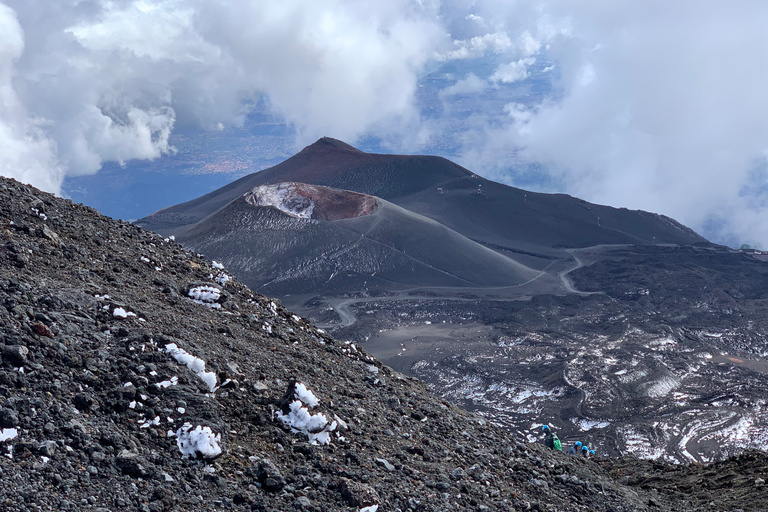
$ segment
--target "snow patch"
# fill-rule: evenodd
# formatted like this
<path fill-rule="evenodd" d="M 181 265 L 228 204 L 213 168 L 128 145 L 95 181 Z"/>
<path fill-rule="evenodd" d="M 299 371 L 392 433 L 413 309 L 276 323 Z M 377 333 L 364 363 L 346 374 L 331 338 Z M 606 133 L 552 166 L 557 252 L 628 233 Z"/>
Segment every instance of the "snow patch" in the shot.
<path fill-rule="evenodd" d="M 295 387 L 295 396 L 309 408 L 314 408 L 319 404 L 319 400 L 315 396 L 303 383 L 297 383 Z"/>
<path fill-rule="evenodd" d="M 296 383 L 294 387 L 294 400 L 289 404 L 287 413 L 281 410 L 277 411 L 276 415 L 292 432 L 305 434 L 311 444 L 329 444 L 331 433 L 337 426 L 336 420 L 329 424 L 327 417 L 321 413 L 311 414 L 309 409 L 316 407 L 320 403 L 314 395 L 303 383 Z"/>
<path fill-rule="evenodd" d="M 201 457 L 207 460 L 213 459 L 219 456 L 223 452 L 219 444 L 221 438 L 221 434 L 215 434 L 210 427 L 197 425 L 194 429 L 191 423 L 185 423 L 176 433 L 177 441 L 177 445 L 180 451 L 185 458 L 190 458 Z"/>
<path fill-rule="evenodd" d="M 584 418 L 580 418 L 582 419 L 573 420 L 573 423 L 581 429 L 582 431 L 591 430 L 595 428 L 604 428 L 610 426 L 610 423 L 606 421 L 589 420 Z"/>
<path fill-rule="evenodd" d="M 641 458 L 654 459 L 665 457 L 667 455 L 664 447 L 652 442 L 650 438 L 645 434 L 636 431 L 629 427 L 618 429 L 619 433 L 623 438 L 627 451 Z"/>
<path fill-rule="evenodd" d="M 192 299 L 196 303 L 217 309 L 221 307 L 218 301 L 221 296 L 221 291 L 216 287 L 203 285 L 191 288 L 188 292 L 188 297 Z"/>
<path fill-rule="evenodd" d="M 116 318 L 120 318 L 124 319 L 130 317 L 134 317 L 138 316 L 133 312 L 127 311 L 124 308 L 118 307 L 113 310 L 113 316 Z"/>
<path fill-rule="evenodd" d="M 257 187 L 252 190 L 249 198 L 255 206 L 270 206 L 275 208 L 286 214 L 296 218 L 307 219 L 311 218 L 316 204 L 310 198 L 300 195 L 297 191 L 296 184 L 290 183 L 277 183 L 279 184 L 264 185 Z"/>
<path fill-rule="evenodd" d="M 215 372 L 205 372 L 205 361 L 192 355 L 180 348 L 175 344 L 172 343 L 165 346 L 165 351 L 175 359 L 179 364 L 183 364 L 189 368 L 194 373 L 206 384 L 211 392 L 215 392 L 217 380 Z"/>
<path fill-rule="evenodd" d="M 12 439 L 16 438 L 18 435 L 18 429 L 14 428 L 5 428 L 0 431 L 0 442 L 3 442 Z"/>
<path fill-rule="evenodd" d="M 159 389 L 167 388 L 178 384 L 178 378 L 177 376 L 173 376 L 170 380 L 166 380 L 155 384 Z"/>
<path fill-rule="evenodd" d="M 681 384 L 681 382 L 676 376 L 663 376 L 657 380 L 649 382 L 643 386 L 647 395 L 652 398 L 659 398 L 666 395 Z"/>
<path fill-rule="evenodd" d="M 153 419 L 151 420 L 142 419 L 137 422 L 141 424 L 140 428 L 148 428 L 152 426 L 158 426 L 160 423 L 160 418 L 161 417 L 157 416 Z"/>

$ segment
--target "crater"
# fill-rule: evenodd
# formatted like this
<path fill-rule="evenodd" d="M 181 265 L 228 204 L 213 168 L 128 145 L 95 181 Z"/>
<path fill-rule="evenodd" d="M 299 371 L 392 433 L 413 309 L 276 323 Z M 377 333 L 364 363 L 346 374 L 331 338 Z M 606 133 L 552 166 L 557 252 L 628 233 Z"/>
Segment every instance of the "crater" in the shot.
<path fill-rule="evenodd" d="M 281 182 L 281 183 L 258 186 L 244 194 L 245 201 L 253 206 L 271 206 L 292 217 L 330 221 L 346 219 L 369 215 L 375 211 L 377 207 L 376 197 L 365 194 L 321 186 L 292 182 Z"/>

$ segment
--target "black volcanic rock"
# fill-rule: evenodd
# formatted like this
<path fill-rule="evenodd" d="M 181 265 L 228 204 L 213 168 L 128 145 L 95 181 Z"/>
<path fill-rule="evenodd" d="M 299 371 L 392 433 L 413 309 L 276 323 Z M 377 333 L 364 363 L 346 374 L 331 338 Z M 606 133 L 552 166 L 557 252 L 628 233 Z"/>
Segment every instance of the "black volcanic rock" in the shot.
<path fill-rule="evenodd" d="M 254 294 L 236 281 L 224 279 L 225 271 L 171 241 L 7 179 L 0 179 L 0 339 L 5 347 L 24 346 L 28 350 L 20 368 L 4 358 L 0 367 L 0 398 L 3 427 L 0 445 L 0 508 L 11 511 L 54 510 L 136 511 L 289 510 L 293 508 L 353 511 L 368 503 L 380 503 L 379 510 L 479 510 L 618 511 L 732 509 L 760 510 L 768 495 L 758 476 L 768 468 L 764 453 L 749 454 L 715 467 L 671 467 L 632 460 L 596 461 L 574 458 L 533 444 L 527 445 L 478 418 L 430 395 L 423 384 L 390 370 L 354 344 L 337 341 L 269 298 Z M 292 427 L 275 415 L 287 383 L 294 378 L 306 384 L 335 424 L 328 445 L 311 445 L 295 421 Z M 722 467 L 755 480 L 733 479 L 734 492 L 723 486 L 709 493 L 703 480 Z M 184 457 L 176 438 L 183 434 L 205 458 Z M 30 326 L 44 320 L 54 337 L 36 332 Z M 27 256 L 24 267 L 15 265 L 19 252 Z M 30 206 L 43 201 L 45 216 Z M 187 283 L 210 283 L 211 287 L 187 287 Z M 225 302 L 215 301 L 223 290 L 229 295 Z M 58 237 L 40 236 L 44 227 Z"/>
<path fill-rule="evenodd" d="M 244 177 L 228 185 L 192 201 L 166 208 L 138 221 L 138 225 L 166 235 L 175 234 L 185 227 L 196 223 L 257 186 L 282 182 L 299 182 L 353 191 L 379 197 L 419 214 L 434 219 L 468 238 L 479 241 L 499 251 L 513 254 L 521 252 L 551 254 L 554 247 L 585 247 L 599 244 L 654 243 L 687 244 L 704 241 L 699 235 L 671 219 L 655 214 L 596 205 L 562 194 L 544 194 L 529 192 L 487 180 L 443 158 L 430 156 L 385 155 L 364 153 L 340 141 L 324 137 L 282 163 L 270 168 Z"/>
<path fill-rule="evenodd" d="M 764 254 L 750 254 L 707 244 L 695 246 L 651 246 L 597 247 L 573 252 L 586 265 L 569 272 L 569 279 L 582 294 L 539 295 L 525 301 L 462 296 L 399 296 L 319 298 L 306 305 L 305 314 L 325 318 L 334 335 L 342 339 L 366 340 L 362 345 L 391 367 L 427 382 L 435 393 L 507 429 L 536 437 L 535 426 L 545 422 L 557 427 L 562 440 L 586 441 L 602 454 L 617 455 L 628 452 L 656 459 L 707 462 L 765 444 L 768 427 L 768 361 L 768 310 L 766 304 L 768 269 Z"/>

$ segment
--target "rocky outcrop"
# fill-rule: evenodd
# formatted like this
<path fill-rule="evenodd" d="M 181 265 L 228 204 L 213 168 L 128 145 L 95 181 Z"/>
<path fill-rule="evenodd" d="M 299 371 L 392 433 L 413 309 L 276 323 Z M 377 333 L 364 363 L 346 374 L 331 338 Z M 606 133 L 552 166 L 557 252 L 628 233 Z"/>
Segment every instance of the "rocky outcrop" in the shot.
<path fill-rule="evenodd" d="M 706 497 L 709 511 L 732 506 L 725 489 L 705 496 L 674 489 L 665 472 L 637 461 L 639 472 L 628 478 L 626 468 L 572 457 L 523 442 L 467 412 L 433 397 L 420 382 L 400 375 L 369 356 L 355 344 L 339 342 L 267 297 L 257 295 L 232 279 L 220 265 L 184 250 L 174 242 L 7 179 L 0 179 L 0 455 L 0 509 L 19 511 L 54 510 L 132 511 L 291 510 L 444 511 L 594 510 L 599 511 L 696 510 Z M 754 511 L 766 501 L 766 488 L 755 479 L 739 496 L 741 509 Z M 321 415 L 326 422 L 328 438 L 313 438 Z M 294 389 L 286 412 L 279 409 L 290 383 Z M 293 411 L 307 424 L 281 420 Z M 766 466 L 763 453 L 748 463 Z"/>

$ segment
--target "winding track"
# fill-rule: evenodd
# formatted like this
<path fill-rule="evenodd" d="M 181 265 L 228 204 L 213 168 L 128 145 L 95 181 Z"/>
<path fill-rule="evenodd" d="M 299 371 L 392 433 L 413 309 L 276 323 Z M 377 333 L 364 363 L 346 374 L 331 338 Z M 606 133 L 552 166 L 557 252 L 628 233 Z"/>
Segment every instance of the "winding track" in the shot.
<path fill-rule="evenodd" d="M 567 291 L 579 295 L 589 295 L 600 292 L 585 292 L 577 290 L 573 285 L 572 280 L 567 276 L 572 272 L 584 266 L 584 262 L 578 255 L 576 249 L 568 249 L 567 251 L 574 260 L 575 264 L 574 266 L 566 270 L 559 272 L 558 275 Z"/>
<path fill-rule="evenodd" d="M 328 302 L 340 319 L 340 323 L 317 325 L 321 328 L 327 329 L 351 327 L 356 321 L 356 316 L 351 310 L 351 305 L 386 300 L 441 300 L 464 301 L 474 301 L 479 299 L 454 296 L 433 296 L 398 295 L 387 297 L 353 298 L 335 301 L 331 298 Z M 568 254 L 574 259 L 574 266 L 556 273 L 567 292 L 580 295 L 590 295 L 601 292 L 585 292 L 577 290 L 568 276 L 571 272 L 583 267 L 585 263 L 579 256 L 576 249 L 567 249 Z M 470 287 L 461 290 L 467 293 L 483 291 L 496 291 L 518 289 L 534 282 L 546 275 L 552 275 L 546 271 L 559 260 L 555 260 L 540 271 L 538 275 L 527 281 L 518 285 L 497 287 Z M 488 300 L 501 301 L 528 300 L 531 296 L 521 295 L 521 296 L 504 298 L 496 297 Z M 400 291 L 403 294 L 424 289 L 425 288 L 414 288 Z M 443 288 L 455 290 L 457 287 L 443 287 Z M 429 290 L 438 289 L 442 287 L 430 287 Z"/>

